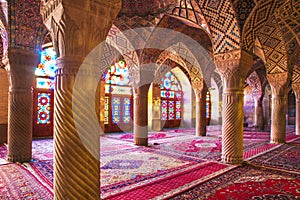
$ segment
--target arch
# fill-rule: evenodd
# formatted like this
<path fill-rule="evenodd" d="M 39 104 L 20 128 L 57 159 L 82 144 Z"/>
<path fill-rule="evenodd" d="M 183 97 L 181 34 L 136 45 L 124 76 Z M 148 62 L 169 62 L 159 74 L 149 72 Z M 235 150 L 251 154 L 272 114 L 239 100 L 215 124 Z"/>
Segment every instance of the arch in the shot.
<path fill-rule="evenodd" d="M 299 17 L 300 2 L 292 0 L 288 0 L 285 4 L 278 8 L 277 12 L 274 14 L 278 23 L 278 26 L 281 30 L 283 36 L 282 37 L 285 43 L 286 51 L 289 58 L 289 62 L 292 67 L 296 61 L 297 57 L 297 53 L 299 52 L 300 40 L 300 24 L 297 20 L 300 16 Z"/>
<path fill-rule="evenodd" d="M 192 0 L 180 0 L 180 4 L 185 1 L 189 1 L 191 2 L 195 1 L 197 5 L 201 8 L 204 18 L 209 26 L 210 31 L 212 36 L 212 42 L 215 55 L 216 54 L 223 52 L 231 51 L 236 49 L 240 49 L 241 33 L 239 25 L 234 8 L 230 0 L 222 0 L 211 2 L 207 0 L 198 0 L 200 1 Z"/>
<path fill-rule="evenodd" d="M 244 28 L 242 34 L 243 38 L 242 36 L 241 42 L 242 40 L 243 49 L 244 49 L 249 52 L 253 52 L 255 41 L 258 32 L 275 12 L 277 8 L 279 8 L 284 2 L 284 0 L 267 0 L 265 1 L 257 1 L 257 3 L 247 20 L 245 22 Z"/>
<path fill-rule="evenodd" d="M 209 26 L 205 19 L 200 7 L 199 6 L 196 1 L 186 0 L 184 1 L 178 1 L 175 5 L 173 9 L 169 11 L 169 14 L 176 16 L 180 18 L 185 19 L 191 23 L 192 23 L 201 27 L 205 30 L 210 34 L 211 33 L 209 27 Z"/>
<path fill-rule="evenodd" d="M 258 33 L 258 37 L 261 42 L 265 54 L 266 62 L 266 68 L 267 74 L 272 74 L 286 72 L 291 70 L 291 66 L 289 66 L 289 61 L 285 45 L 281 31 L 278 26 L 277 22 L 274 16 L 267 21 L 265 25 Z"/>
<path fill-rule="evenodd" d="M 144 49 L 142 53 L 142 57 L 143 63 L 155 63 L 164 50 L 167 50 L 176 53 L 185 60 L 192 64 L 196 74 L 202 70 L 206 82 L 210 84 L 211 73 L 215 70 L 215 66 L 212 57 L 212 46 L 210 37 L 205 30 L 189 26 L 180 19 L 169 16 L 164 16 L 159 25 L 155 28 Z M 155 49 L 151 48 L 151 44 L 159 44 L 162 49 Z M 193 30 L 196 33 L 192 34 Z"/>

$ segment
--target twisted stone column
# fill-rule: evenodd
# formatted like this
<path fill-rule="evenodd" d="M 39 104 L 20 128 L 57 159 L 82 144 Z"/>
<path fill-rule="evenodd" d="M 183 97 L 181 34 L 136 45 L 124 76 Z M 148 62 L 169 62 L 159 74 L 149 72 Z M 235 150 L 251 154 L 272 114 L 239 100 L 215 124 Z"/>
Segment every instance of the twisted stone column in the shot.
<path fill-rule="evenodd" d="M 253 60 L 252 56 L 242 51 L 238 50 L 238 51 L 215 55 L 215 60 L 218 70 L 221 75 L 223 83 L 223 113 L 222 136 L 222 161 L 226 163 L 234 164 L 238 164 L 242 163 L 243 159 L 243 130 L 244 114 L 243 110 L 244 96 L 243 85 L 244 87 L 245 78 L 250 67 L 252 66 Z"/>
<path fill-rule="evenodd" d="M 100 165 L 99 161 L 100 145 L 100 129 L 97 116 L 95 114 L 99 106 L 94 106 L 99 99 L 94 96 L 95 95 L 98 79 L 92 70 L 78 71 L 81 65 L 82 59 L 74 57 L 62 57 L 57 60 L 57 67 L 58 67 L 56 80 L 55 103 L 54 149 L 54 153 L 55 164 L 54 168 L 55 174 L 54 185 L 55 199 L 100 199 Z M 76 86 L 75 83 L 76 81 L 79 81 Z"/>
<path fill-rule="evenodd" d="M 71 199 L 77 200 L 82 199 L 91 199 L 95 200 L 100 199 L 100 163 L 99 159 L 100 147 L 100 129 L 98 116 L 99 112 L 99 88 L 97 88 L 100 75 L 100 67 L 106 68 L 110 66 L 101 66 L 100 58 L 104 42 L 109 30 L 121 7 L 121 0 L 115 0 L 109 1 L 101 0 L 97 1 L 81 0 L 61 0 L 53 4 L 53 1 L 42 1 L 41 13 L 43 17 L 44 23 L 51 32 L 56 46 L 59 57 L 57 61 L 58 69 L 56 79 L 54 135 L 54 199 L 60 200 Z"/>
<path fill-rule="evenodd" d="M 196 135 L 199 136 L 206 136 L 206 95 L 207 91 L 208 91 L 206 86 L 202 86 L 204 87 L 201 89 L 195 89 L 196 103 Z"/>
<path fill-rule="evenodd" d="M 286 142 L 286 120 L 287 98 L 287 89 L 289 77 L 289 72 L 284 72 L 286 73 L 268 74 L 267 77 L 271 86 L 272 94 L 272 98 L 271 125 L 271 143 L 281 144 Z"/>
<path fill-rule="evenodd" d="M 299 135 L 300 135 L 300 83 L 295 83 L 291 85 L 293 86 L 292 87 L 296 97 L 296 125 L 295 123 L 296 127 L 296 134 Z"/>
<path fill-rule="evenodd" d="M 31 160 L 32 154 L 32 115 L 33 103 L 32 85 L 34 77 L 34 70 L 38 63 L 38 55 L 20 50 L 16 50 L 10 49 L 8 54 L 9 58 L 9 63 L 8 70 L 10 82 L 9 93 L 8 135 L 8 161 L 15 162 L 26 162 Z"/>
<path fill-rule="evenodd" d="M 134 88 L 134 115 L 133 113 L 134 121 L 134 129 L 133 127 L 134 133 L 134 141 L 135 145 L 142 146 L 148 146 L 148 93 L 149 85 L 145 85 L 138 87 Z"/>

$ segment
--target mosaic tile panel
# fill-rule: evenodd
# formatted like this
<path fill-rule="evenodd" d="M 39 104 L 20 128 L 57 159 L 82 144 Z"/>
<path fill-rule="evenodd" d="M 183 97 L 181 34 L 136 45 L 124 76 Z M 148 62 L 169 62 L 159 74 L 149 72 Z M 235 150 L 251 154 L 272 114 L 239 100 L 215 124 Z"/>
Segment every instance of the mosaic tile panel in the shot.
<path fill-rule="evenodd" d="M 33 51 L 37 51 L 41 42 L 42 34 L 44 25 L 43 24 L 42 18 L 40 14 L 40 0 L 12 0 L 8 2 L 9 4 L 8 9 L 9 7 L 9 12 L 8 17 L 9 15 L 10 29 L 10 38 L 9 45 L 14 48 L 18 48 Z"/>

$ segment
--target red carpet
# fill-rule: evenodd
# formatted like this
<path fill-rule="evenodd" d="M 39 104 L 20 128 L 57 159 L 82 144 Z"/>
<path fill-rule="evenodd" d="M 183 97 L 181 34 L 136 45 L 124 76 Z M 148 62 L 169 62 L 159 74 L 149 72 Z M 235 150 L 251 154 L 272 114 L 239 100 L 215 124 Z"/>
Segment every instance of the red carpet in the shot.
<path fill-rule="evenodd" d="M 287 169 L 290 171 L 292 171 L 300 173 L 300 146 L 296 145 L 289 144 L 285 144 L 277 148 L 258 157 L 250 160 L 250 162 L 257 165 L 258 164 L 267 167 L 275 168 L 280 169 Z"/>
<path fill-rule="evenodd" d="M 181 173 L 179 173 L 170 177 L 163 178 L 154 182 L 148 183 L 150 184 L 141 185 L 138 187 L 128 189 L 128 190 L 118 194 L 105 197 L 108 199 L 115 200 L 119 199 L 120 200 L 130 200 L 138 198 L 140 200 L 144 200 L 154 198 L 160 199 L 168 197 L 181 192 L 184 190 L 190 189 L 193 185 L 193 182 L 196 181 L 198 185 L 201 179 L 216 172 L 228 167 L 227 165 L 210 162 L 200 166 Z"/>
<path fill-rule="evenodd" d="M 36 200 L 53 200 L 53 194 L 43 185 L 26 169 L 22 166 L 17 164 L 7 164 L 0 166 L 0 198 L 4 200 L 23 200 L 27 199 Z"/>
<path fill-rule="evenodd" d="M 300 174 L 289 173 L 285 172 L 258 167 L 247 165 L 246 166 L 240 167 L 224 174 L 218 177 L 212 179 L 186 192 L 180 194 L 171 199 L 178 200 L 204 199 L 225 200 L 233 200 L 264 199 L 287 199 L 300 199 Z"/>

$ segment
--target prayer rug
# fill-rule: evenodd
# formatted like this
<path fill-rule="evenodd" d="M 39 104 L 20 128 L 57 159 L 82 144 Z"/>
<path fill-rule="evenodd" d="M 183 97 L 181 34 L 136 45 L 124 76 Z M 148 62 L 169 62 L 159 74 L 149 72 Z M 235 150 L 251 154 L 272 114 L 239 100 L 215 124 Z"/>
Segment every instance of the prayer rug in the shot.
<path fill-rule="evenodd" d="M 186 192 L 184 192 L 170 199 L 176 200 L 207 199 L 237 200 L 256 199 L 300 199 L 300 174 L 289 173 L 281 171 L 247 165 L 232 170 L 219 176 L 205 182 Z"/>
<path fill-rule="evenodd" d="M 39 181 L 26 169 L 22 166 L 18 164 L 14 164 L 10 163 L 12 164 L 0 165 L 0 199 L 23 200 L 27 199 L 31 199 L 52 200 L 53 198 L 53 193 L 49 190 Z"/>

